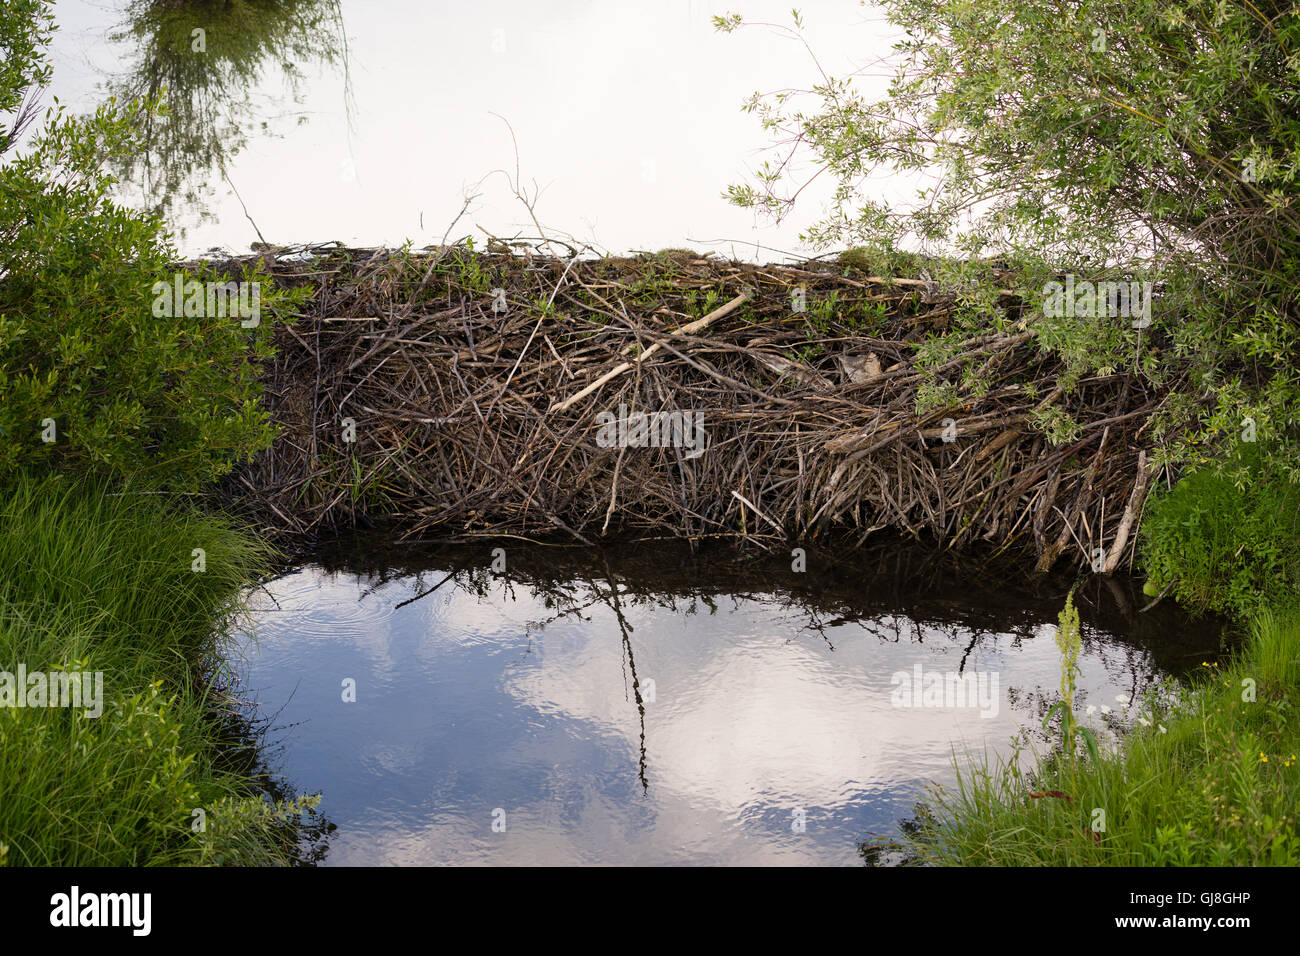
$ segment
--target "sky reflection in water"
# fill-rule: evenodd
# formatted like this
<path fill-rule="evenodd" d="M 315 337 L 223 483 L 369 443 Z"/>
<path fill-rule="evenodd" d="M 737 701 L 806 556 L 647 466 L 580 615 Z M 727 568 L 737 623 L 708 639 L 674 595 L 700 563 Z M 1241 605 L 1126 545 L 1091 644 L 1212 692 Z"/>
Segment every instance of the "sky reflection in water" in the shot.
<path fill-rule="evenodd" d="M 279 772 L 298 790 L 323 791 L 322 811 L 337 826 L 326 864 L 859 863 L 858 843 L 895 832 L 929 781 L 951 781 L 951 747 L 1008 751 L 1011 737 L 1021 728 L 1035 729 L 1057 696 L 1060 656 L 1053 639 L 1053 600 L 1005 615 L 1007 630 L 965 624 L 949 587 L 926 598 L 941 613 L 871 608 L 833 620 L 834 583 L 810 606 L 760 575 L 766 593 L 689 594 L 695 582 L 686 576 L 679 593 L 634 594 L 622 575 L 615 603 L 607 579 L 593 574 L 551 591 L 468 571 L 414 602 L 449 573 L 447 566 L 387 580 L 308 564 L 274 581 L 254 598 L 260 642 L 245 644 L 245 690 L 273 720 Z M 1121 707 L 1115 696 L 1140 692 L 1169 665 L 1093 624 L 1085 624 L 1078 703 Z M 963 668 L 998 676 L 998 713 L 985 719 L 977 709 L 894 707 L 893 673 Z M 343 679 L 356 679 L 356 703 L 342 701 Z M 989 596 L 970 586 L 968 604 L 988 603 Z M 505 810 L 505 833 L 492 831 L 496 809 Z M 791 825 L 803 809 L 805 832 Z"/>

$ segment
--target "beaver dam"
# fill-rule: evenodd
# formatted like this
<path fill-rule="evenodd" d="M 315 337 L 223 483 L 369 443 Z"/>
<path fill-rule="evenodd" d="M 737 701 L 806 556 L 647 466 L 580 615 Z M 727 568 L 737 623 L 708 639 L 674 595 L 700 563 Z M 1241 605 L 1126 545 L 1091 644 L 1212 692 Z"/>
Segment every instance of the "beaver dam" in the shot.
<path fill-rule="evenodd" d="M 983 545 L 1032 554 L 1043 570 L 1063 560 L 1111 571 L 1132 559 L 1134 525 L 1150 480 L 1143 430 L 1163 396 L 1128 371 L 1085 376 L 1069 392 L 1060 384 L 1065 360 L 1037 346 L 1024 301 L 1009 288 L 983 289 L 987 331 L 952 342 L 953 319 L 972 307 L 966 291 L 942 288 L 925 276 L 874 275 L 845 261 L 762 266 L 709 258 L 682 249 L 632 258 L 567 258 L 456 245 L 422 251 L 321 247 L 277 250 L 215 264 L 232 272 L 260 263 L 283 286 L 308 286 L 311 299 L 298 322 L 276 329 L 278 355 L 265 370 L 265 402 L 281 432 L 273 446 L 231 477 L 227 491 L 275 529 L 304 535 L 383 523 L 421 537 L 564 536 L 589 545 L 602 538 L 734 538 L 770 548 L 808 542 L 831 531 L 863 538 L 884 528 L 957 546 Z M 1055 444 L 1040 425 L 1057 408 L 1080 426 Z M 945 335 L 951 347 L 936 362 L 930 342 Z"/>

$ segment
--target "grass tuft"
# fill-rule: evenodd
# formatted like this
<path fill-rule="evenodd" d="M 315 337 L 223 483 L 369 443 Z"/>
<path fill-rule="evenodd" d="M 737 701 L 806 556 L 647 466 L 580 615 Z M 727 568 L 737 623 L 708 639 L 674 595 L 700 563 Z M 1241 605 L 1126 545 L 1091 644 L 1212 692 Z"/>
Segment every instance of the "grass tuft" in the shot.
<path fill-rule="evenodd" d="M 217 725 L 212 715 L 223 703 L 212 682 L 219 679 L 221 642 L 239 613 L 235 595 L 269 568 L 270 550 L 218 517 L 185 510 L 143 491 L 66 478 L 19 475 L 0 503 L 0 670 L 103 672 L 102 715 L 87 716 L 85 708 L 0 706 L 0 862 L 10 865 L 143 865 L 288 862 L 294 816 L 315 804 L 311 797 L 276 805 L 253 793 L 248 778 L 215 766 Z M 194 549 L 205 551 L 205 570 L 194 571 Z"/>

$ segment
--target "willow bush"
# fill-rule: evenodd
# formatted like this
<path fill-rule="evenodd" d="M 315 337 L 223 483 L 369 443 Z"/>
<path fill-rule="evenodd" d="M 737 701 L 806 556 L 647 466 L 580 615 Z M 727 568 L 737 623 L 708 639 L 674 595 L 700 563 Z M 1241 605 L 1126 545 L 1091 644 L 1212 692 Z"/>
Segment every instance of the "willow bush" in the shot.
<path fill-rule="evenodd" d="M 850 78 L 829 77 L 811 90 L 756 94 L 745 106 L 757 114 L 784 156 L 759 168 L 754 181 L 729 187 L 732 202 L 783 216 L 801 183 L 791 181 L 791 154 L 808 154 L 837 185 L 831 212 L 804 236 L 819 247 L 859 244 L 883 261 L 905 249 L 932 255 L 935 282 L 967 290 L 966 329 L 953 329 L 951 339 L 994 321 L 983 277 L 994 264 L 1010 264 L 1022 275 L 1018 289 L 1031 307 L 1042 304 L 1044 283 L 1068 272 L 1082 280 L 1131 279 L 1153 282 L 1157 293 L 1149 327 L 1123 321 L 1029 314 L 1041 347 L 1068 357 L 1067 390 L 1087 374 L 1129 373 L 1176 386 L 1149 431 L 1158 464 L 1213 464 L 1240 484 L 1248 479 L 1230 450 L 1255 440 L 1292 481 L 1299 475 L 1296 427 L 1300 388 L 1295 367 L 1300 283 L 1300 216 L 1296 188 L 1300 154 L 1300 10 L 1285 2 L 1131 0 L 884 0 L 890 20 L 906 32 L 895 51 L 897 72 L 883 99 L 863 98 Z M 928 174 L 933 177 L 912 203 L 889 202 L 871 192 L 876 173 Z M 728 33 L 744 24 L 735 14 L 714 19 Z"/>
<path fill-rule="evenodd" d="M 125 23 L 110 38 L 133 48 L 124 58 L 127 69 L 106 83 L 106 91 L 122 102 L 160 103 L 161 108 L 142 110 L 135 117 L 143 149 L 115 157 L 112 169 L 121 177 L 138 185 L 147 208 L 169 218 L 180 212 L 199 222 L 212 218 L 203 201 L 213 190 L 209 182 L 221 180 L 230 161 L 245 147 L 252 131 L 268 132 L 267 124 L 260 121 L 256 90 L 261 82 L 278 74 L 296 108 L 304 101 L 308 64 L 343 67 L 346 82 L 346 45 L 339 0 L 133 0 L 125 6 Z M 299 112 L 298 124 L 307 123 L 307 113 Z"/>
<path fill-rule="evenodd" d="M 145 104 L 108 102 L 89 118 L 73 118 L 56 101 L 40 129 L 17 158 L 21 127 L 33 121 L 35 97 L 50 79 L 43 47 L 54 28 L 46 2 L 19 2 L 0 9 L 0 309 L 0 482 L 22 468 L 136 477 L 188 489 L 225 474 L 236 461 L 269 444 L 273 433 L 258 402 L 260 361 L 270 355 L 271 326 L 290 312 L 295 301 L 251 269 L 241 276 L 183 276 L 185 282 L 239 280 L 263 285 L 257 325 L 204 309 L 172 309 L 173 315 L 158 315 L 156 283 L 172 284 L 178 257 L 161 220 L 113 201 L 114 178 L 104 170 L 109 159 L 138 149 L 137 115 Z"/>

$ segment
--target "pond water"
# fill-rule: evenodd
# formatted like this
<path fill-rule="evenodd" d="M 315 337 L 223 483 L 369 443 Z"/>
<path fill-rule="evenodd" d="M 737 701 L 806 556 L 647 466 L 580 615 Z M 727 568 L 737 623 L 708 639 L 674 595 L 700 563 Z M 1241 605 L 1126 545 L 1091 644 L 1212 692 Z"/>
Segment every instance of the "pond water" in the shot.
<path fill-rule="evenodd" d="M 895 836 L 930 784 L 952 782 L 954 751 L 1008 753 L 1017 732 L 1044 750 L 1043 716 L 1059 698 L 1060 656 L 1053 629 L 1071 581 L 1031 577 L 894 543 L 883 549 L 808 553 L 806 572 L 792 571 L 791 560 L 708 548 L 693 556 L 683 545 L 634 545 L 607 552 L 506 542 L 419 548 L 365 536 L 312 555 L 252 595 L 253 625 L 233 650 L 242 693 L 265 723 L 265 757 L 278 785 L 322 795 L 321 811 L 335 828 L 322 848 L 324 864 L 861 864 L 863 847 Z M 1075 593 L 1084 620 L 1077 708 L 1098 707 L 1090 723 L 1104 734 L 1131 722 L 1135 714 L 1117 697 L 1134 698 L 1218 655 L 1219 634 L 1161 605 L 1144 614 L 1132 582 L 1092 580 Z M 953 675 L 947 699 L 924 693 L 932 675 Z"/>

